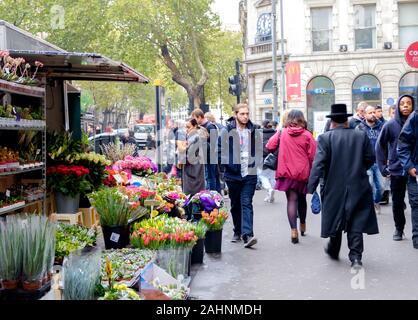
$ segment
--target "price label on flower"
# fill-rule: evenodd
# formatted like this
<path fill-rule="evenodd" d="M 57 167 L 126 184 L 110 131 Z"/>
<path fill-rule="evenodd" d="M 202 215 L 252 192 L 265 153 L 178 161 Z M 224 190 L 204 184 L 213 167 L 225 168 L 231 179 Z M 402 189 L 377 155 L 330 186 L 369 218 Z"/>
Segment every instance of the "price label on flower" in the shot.
<path fill-rule="evenodd" d="M 120 174 L 116 174 L 112 176 L 114 177 L 114 178 L 118 184 L 123 184 L 124 180 Z"/>
<path fill-rule="evenodd" d="M 119 241 L 120 235 L 116 233 L 112 233 L 110 239 L 112 241 L 116 243 Z"/>

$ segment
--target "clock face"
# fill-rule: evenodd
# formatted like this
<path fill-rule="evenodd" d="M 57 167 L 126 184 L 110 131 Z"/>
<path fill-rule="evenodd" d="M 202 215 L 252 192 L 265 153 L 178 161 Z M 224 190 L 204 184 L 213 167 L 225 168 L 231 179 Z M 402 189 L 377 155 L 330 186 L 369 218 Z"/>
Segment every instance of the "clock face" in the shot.
<path fill-rule="evenodd" d="M 260 16 L 257 23 L 257 33 L 260 35 L 264 35 L 264 36 L 272 34 L 271 33 L 271 15 L 267 13 L 265 13 Z"/>

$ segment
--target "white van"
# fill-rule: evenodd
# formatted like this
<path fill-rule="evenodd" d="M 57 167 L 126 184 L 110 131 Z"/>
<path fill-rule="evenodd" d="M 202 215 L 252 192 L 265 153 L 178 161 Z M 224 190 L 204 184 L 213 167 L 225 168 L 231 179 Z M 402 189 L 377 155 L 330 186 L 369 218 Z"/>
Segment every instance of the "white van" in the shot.
<path fill-rule="evenodd" d="M 147 146 L 149 148 L 155 148 L 156 140 L 156 128 L 155 124 L 136 124 L 134 127 L 134 136 L 138 145 L 138 146 L 143 147 Z"/>

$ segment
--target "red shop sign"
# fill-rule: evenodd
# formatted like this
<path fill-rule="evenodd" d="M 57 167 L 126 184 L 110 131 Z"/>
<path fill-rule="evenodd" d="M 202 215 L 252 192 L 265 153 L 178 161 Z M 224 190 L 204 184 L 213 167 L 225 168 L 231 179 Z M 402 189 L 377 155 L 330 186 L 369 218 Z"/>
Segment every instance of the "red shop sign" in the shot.
<path fill-rule="evenodd" d="M 301 101 L 301 73 L 300 64 L 297 62 L 288 62 L 286 65 L 286 79 L 287 101 L 290 102 L 296 102 Z"/>
<path fill-rule="evenodd" d="M 409 46 L 405 52 L 405 58 L 408 65 L 414 68 L 418 68 L 418 41 L 416 42 L 415 42 L 410 45 Z"/>

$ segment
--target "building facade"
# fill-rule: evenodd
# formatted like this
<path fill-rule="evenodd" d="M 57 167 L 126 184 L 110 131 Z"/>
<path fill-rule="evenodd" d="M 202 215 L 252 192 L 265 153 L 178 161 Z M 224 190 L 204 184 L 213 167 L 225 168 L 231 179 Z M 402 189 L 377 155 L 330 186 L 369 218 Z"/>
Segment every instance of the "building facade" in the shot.
<path fill-rule="evenodd" d="M 307 117 L 310 129 L 316 134 L 321 132 L 325 123 L 324 115 L 329 113 L 331 103 L 346 103 L 349 109 L 355 110 L 357 103 L 364 100 L 373 105 L 381 105 L 386 112 L 401 94 L 409 93 L 417 97 L 418 71 L 407 64 L 404 57 L 406 48 L 412 43 L 418 40 L 418 0 L 293 0 L 283 2 L 283 24 L 286 71 L 285 109 L 295 108 L 303 111 Z M 272 76 L 271 15 L 271 0 L 244 0 L 240 6 L 240 21 L 244 37 L 246 71 L 248 82 L 248 99 L 253 117 L 257 122 L 273 118 L 272 94 L 273 88 Z M 280 111 L 283 102 L 281 85 L 280 7 L 278 3 L 277 10 L 278 100 Z"/>

